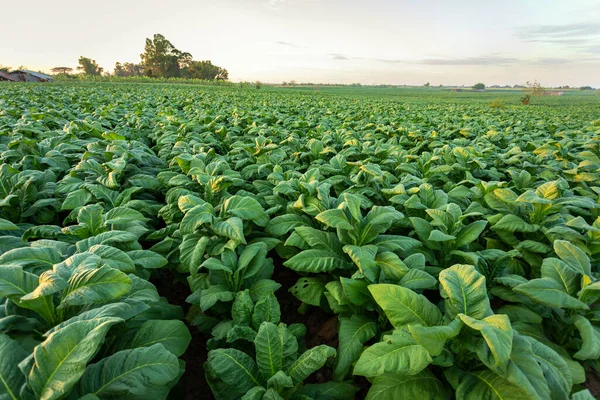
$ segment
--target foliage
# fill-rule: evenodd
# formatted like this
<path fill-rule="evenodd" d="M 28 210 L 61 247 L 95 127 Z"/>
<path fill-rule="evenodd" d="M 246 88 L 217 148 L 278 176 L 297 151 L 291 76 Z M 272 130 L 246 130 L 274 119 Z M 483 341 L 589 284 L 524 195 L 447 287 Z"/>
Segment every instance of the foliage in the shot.
<path fill-rule="evenodd" d="M 77 70 L 82 72 L 84 75 L 88 75 L 93 76 L 101 75 L 104 69 L 98 65 L 96 61 L 86 57 L 81 56 L 78 61 Z"/>
<path fill-rule="evenodd" d="M 180 51 L 167 39 L 162 34 L 155 34 L 152 39 L 147 37 L 144 52 L 140 55 L 141 59 L 140 67 L 143 71 L 143 74 L 150 77 L 170 78 L 179 77 L 207 80 L 228 80 L 228 72 L 224 68 L 213 65 L 210 61 L 194 61 L 190 53 Z M 131 76 L 137 74 L 138 69 L 135 65 L 126 65 L 120 68 L 118 76 Z"/>
<path fill-rule="evenodd" d="M 72 72 L 73 70 L 73 68 L 67 67 L 55 67 L 51 69 L 51 72 L 55 74 L 68 74 Z"/>
<path fill-rule="evenodd" d="M 481 83 L 474 84 L 472 88 L 478 90 L 484 90 L 485 88 L 485 84 Z"/>
<path fill-rule="evenodd" d="M 586 398 L 586 372 L 599 366 L 600 326 L 597 313 L 600 296 L 600 150 L 596 139 L 600 133 L 596 97 L 569 106 L 557 99 L 541 99 L 537 107 L 516 107 L 518 93 L 502 109 L 491 109 L 485 93 L 457 100 L 432 88 L 404 98 L 384 97 L 358 96 L 268 87 L 258 91 L 225 83 L 221 86 L 70 84 L 44 86 L 0 85 L 0 355 L 0 398 L 166 398 L 186 367 L 180 359 L 191 340 L 186 323 L 207 337 L 206 378 L 218 399 L 353 399 L 359 379 L 370 386 L 366 399 L 424 398 L 493 399 Z M 300 304 L 299 312 L 309 316 L 318 308 L 337 324 L 337 339 L 325 344 L 292 314 L 285 290 Z M 151 281 L 173 278 L 188 284 L 188 314 L 164 300 Z M 147 77 L 114 77 L 119 83 Z"/>
<path fill-rule="evenodd" d="M 142 76 L 144 70 L 142 66 L 143 65 L 126 62 L 122 64 L 118 61 L 115 65 L 113 73 L 115 76 L 122 77 L 129 77 Z"/>

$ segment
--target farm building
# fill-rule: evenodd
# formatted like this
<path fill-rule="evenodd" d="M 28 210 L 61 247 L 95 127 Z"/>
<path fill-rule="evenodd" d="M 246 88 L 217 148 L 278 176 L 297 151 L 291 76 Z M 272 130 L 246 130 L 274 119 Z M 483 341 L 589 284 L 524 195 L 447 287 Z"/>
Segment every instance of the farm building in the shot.
<path fill-rule="evenodd" d="M 50 82 L 54 79 L 52 76 L 37 72 L 26 70 L 17 70 L 10 73 L 17 81 L 26 82 Z"/>
<path fill-rule="evenodd" d="M 17 79 L 10 74 L 10 73 L 2 71 L 0 71 L 0 81 L 17 81 Z"/>

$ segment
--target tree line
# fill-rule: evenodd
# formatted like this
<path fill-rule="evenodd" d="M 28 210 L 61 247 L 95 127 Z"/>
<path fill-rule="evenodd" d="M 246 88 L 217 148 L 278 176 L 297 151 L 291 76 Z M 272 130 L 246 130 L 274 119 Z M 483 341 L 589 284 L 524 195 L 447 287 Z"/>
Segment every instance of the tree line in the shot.
<path fill-rule="evenodd" d="M 213 80 L 228 80 L 228 72 L 225 68 L 214 65 L 210 60 L 197 61 L 190 53 L 179 50 L 167 39 L 162 34 L 154 34 L 153 39 L 147 38 L 145 43 L 144 52 L 140 55 L 141 63 L 117 62 L 112 75 L 122 77 L 144 76 L 158 78 L 179 78 Z M 96 61 L 90 58 L 81 56 L 78 61 L 77 70 L 83 74 L 91 76 L 101 76 L 104 72 L 104 68 L 100 67 Z M 67 67 L 54 67 L 51 71 L 56 74 L 71 74 L 74 69 Z"/>

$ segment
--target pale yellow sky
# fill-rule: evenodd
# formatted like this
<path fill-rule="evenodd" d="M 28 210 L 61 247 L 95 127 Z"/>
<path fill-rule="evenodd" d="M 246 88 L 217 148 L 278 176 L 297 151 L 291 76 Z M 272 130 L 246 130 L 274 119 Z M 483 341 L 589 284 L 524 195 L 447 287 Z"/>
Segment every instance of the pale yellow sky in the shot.
<path fill-rule="evenodd" d="M 112 70 L 116 62 L 138 62 L 146 37 L 162 32 L 178 49 L 192 53 L 195 59 L 208 59 L 228 69 L 232 80 L 287 81 L 378 84 L 471 84 L 476 81 L 492 84 L 516 84 L 536 79 L 546 85 L 600 85 L 600 0 L 529 0 L 481 1 L 329 0 L 182 0 L 171 3 L 155 0 L 105 0 L 92 8 L 91 3 L 72 0 L 47 1 L 29 0 L 25 8 L 16 1 L 2 5 L 3 18 L 0 27 L 0 64 L 46 70 L 56 66 L 76 66 L 79 56 L 92 57 L 107 70 Z"/>

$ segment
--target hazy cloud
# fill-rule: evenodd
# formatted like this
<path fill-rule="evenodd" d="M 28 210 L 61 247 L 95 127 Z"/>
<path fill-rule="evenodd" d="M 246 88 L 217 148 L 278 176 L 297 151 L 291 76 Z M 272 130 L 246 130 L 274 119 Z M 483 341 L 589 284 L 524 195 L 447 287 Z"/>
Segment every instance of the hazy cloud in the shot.
<path fill-rule="evenodd" d="M 600 58 L 587 57 L 574 60 L 570 58 L 547 58 L 523 59 L 503 56 L 499 54 L 494 54 L 476 57 L 438 58 L 427 58 L 414 60 L 402 59 L 393 59 L 371 58 L 355 57 L 337 53 L 328 54 L 335 60 L 345 61 L 352 60 L 364 60 L 388 64 L 422 65 L 439 66 L 500 66 L 523 65 L 536 65 L 540 66 L 569 64 L 575 61 L 582 62 L 598 61 Z M 590 47 L 589 52 L 595 52 L 600 54 L 600 45 L 594 47 Z"/>
<path fill-rule="evenodd" d="M 568 38 L 588 39 L 600 35 L 600 23 L 596 22 L 592 23 L 578 23 L 554 25 L 541 25 L 525 26 L 517 29 L 517 36 L 523 40 L 530 41 L 544 41 L 548 40 L 552 41 L 559 40 L 563 41 Z"/>
<path fill-rule="evenodd" d="M 286 0 L 266 0 L 261 4 L 265 7 L 271 9 L 278 9 L 284 4 L 288 1 Z"/>
<path fill-rule="evenodd" d="M 276 44 L 290 47 L 297 48 L 305 48 L 307 47 L 298 45 L 288 42 L 283 41 L 279 41 L 274 43 L 276 43 Z"/>
<path fill-rule="evenodd" d="M 501 65 L 508 65 L 518 63 L 519 59 L 506 57 L 494 55 L 488 56 L 459 58 L 448 58 L 424 59 L 416 61 L 417 64 L 430 65 L 464 66 Z"/>
<path fill-rule="evenodd" d="M 547 43 L 561 46 L 567 48 L 572 49 L 585 54 L 596 54 L 600 53 L 600 21 L 593 23 L 578 23 L 550 25 L 540 25 L 528 26 L 517 28 L 517 37 L 524 41 L 529 42 Z"/>

